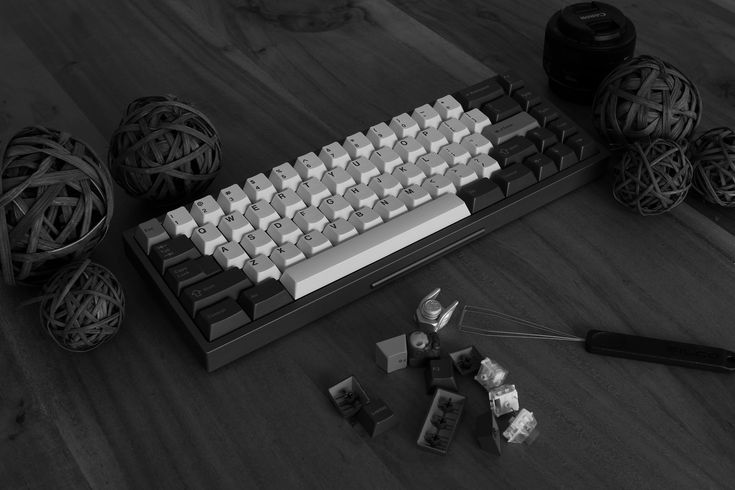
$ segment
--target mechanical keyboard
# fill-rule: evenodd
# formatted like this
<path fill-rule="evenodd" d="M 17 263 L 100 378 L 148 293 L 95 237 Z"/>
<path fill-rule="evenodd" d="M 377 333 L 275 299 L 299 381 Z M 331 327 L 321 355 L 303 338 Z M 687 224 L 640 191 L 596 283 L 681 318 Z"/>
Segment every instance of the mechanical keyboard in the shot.
<path fill-rule="evenodd" d="M 229 186 L 143 222 L 123 233 L 126 253 L 161 294 L 189 335 L 209 372 L 287 334 L 401 276 L 597 178 L 604 171 L 609 154 L 590 135 L 511 73 L 494 77 L 401 114 L 311 152 Z"/>

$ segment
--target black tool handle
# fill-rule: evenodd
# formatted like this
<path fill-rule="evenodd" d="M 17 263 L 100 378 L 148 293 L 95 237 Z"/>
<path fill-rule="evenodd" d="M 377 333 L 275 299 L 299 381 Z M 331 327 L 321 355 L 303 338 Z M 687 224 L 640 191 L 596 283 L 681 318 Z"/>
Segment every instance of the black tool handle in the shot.
<path fill-rule="evenodd" d="M 735 353 L 724 349 L 699 345 L 617 333 L 597 330 L 590 330 L 587 334 L 585 344 L 586 350 L 591 353 L 687 367 L 722 372 L 735 372 Z"/>

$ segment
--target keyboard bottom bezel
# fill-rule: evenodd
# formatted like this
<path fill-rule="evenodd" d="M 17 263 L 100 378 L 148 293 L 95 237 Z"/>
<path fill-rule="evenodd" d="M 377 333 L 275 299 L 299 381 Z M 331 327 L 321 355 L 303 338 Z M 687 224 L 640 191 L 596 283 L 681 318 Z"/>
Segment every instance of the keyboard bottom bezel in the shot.
<path fill-rule="evenodd" d="M 604 149 L 592 157 L 552 176 L 542 182 L 515 194 L 383 259 L 298 300 L 279 310 L 225 335 L 211 342 L 207 341 L 192 319 L 185 311 L 162 277 L 157 272 L 134 237 L 135 227 L 123 232 L 126 253 L 152 282 L 188 332 L 187 337 L 194 342 L 194 346 L 207 370 L 211 372 L 310 323 L 324 315 L 352 302 L 399 277 L 476 239 L 594 180 L 604 173 L 609 155 Z"/>

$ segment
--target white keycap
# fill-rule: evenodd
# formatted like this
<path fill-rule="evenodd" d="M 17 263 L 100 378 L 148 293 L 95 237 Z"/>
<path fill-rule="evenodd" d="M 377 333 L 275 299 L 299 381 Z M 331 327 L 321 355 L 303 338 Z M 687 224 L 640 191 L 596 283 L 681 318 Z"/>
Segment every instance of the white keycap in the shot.
<path fill-rule="evenodd" d="M 319 231 L 313 231 L 301 236 L 295 245 L 304 253 L 304 255 L 308 258 L 318 253 L 331 247 L 332 245 L 330 241 Z"/>
<path fill-rule="evenodd" d="M 478 177 L 474 170 L 463 164 L 452 166 L 444 175 L 452 182 L 456 189 L 459 189 L 468 184 L 478 179 Z"/>
<path fill-rule="evenodd" d="M 301 177 L 291 164 L 286 162 L 273 168 L 270 173 L 269 178 L 279 192 L 287 189 L 296 190 L 302 179 Z"/>
<path fill-rule="evenodd" d="M 392 174 L 385 173 L 371 179 L 369 186 L 376 194 L 379 198 L 383 198 L 387 196 L 397 196 L 402 188 L 401 184 L 398 181 Z"/>
<path fill-rule="evenodd" d="M 206 223 L 210 223 L 216 226 L 221 218 L 225 213 L 221 207 L 210 194 L 194 201 L 191 208 L 190 213 L 199 226 Z"/>
<path fill-rule="evenodd" d="M 418 185 L 414 184 L 405 188 L 399 193 L 398 198 L 404 202 L 409 210 L 411 210 L 420 205 L 431 200 L 431 197 L 427 191 Z"/>
<path fill-rule="evenodd" d="M 373 206 L 373 210 L 381 217 L 383 221 L 388 221 L 408 211 L 407 207 L 403 201 L 393 196 L 388 196 L 387 198 L 381 199 Z"/>
<path fill-rule="evenodd" d="M 348 136 L 343 144 L 344 147 L 353 160 L 362 157 L 368 158 L 375 149 L 375 148 L 368 138 L 363 133 L 359 132 Z"/>
<path fill-rule="evenodd" d="M 381 259 L 446 227 L 470 215 L 463 201 L 455 195 L 449 194 L 426 203 L 386 223 L 298 263 L 286 269 L 281 278 L 281 282 L 294 298 L 298 299 Z"/>
<path fill-rule="evenodd" d="M 248 178 L 243 186 L 243 189 L 252 203 L 263 200 L 264 201 L 270 201 L 277 190 L 273 184 L 262 172 L 252 177 Z"/>
<path fill-rule="evenodd" d="M 356 183 L 350 174 L 343 168 L 338 167 L 326 172 L 322 178 L 322 182 L 327 188 L 332 195 L 341 195 L 350 187 L 354 186 Z"/>
<path fill-rule="evenodd" d="M 306 258 L 302 251 L 294 244 L 289 242 L 275 248 L 271 253 L 269 257 L 272 262 L 283 272 L 286 268 L 306 259 Z"/>
<path fill-rule="evenodd" d="M 327 169 L 344 168 L 351 158 L 342 145 L 337 142 L 336 142 L 323 146 L 319 154 L 319 158 L 326 164 Z"/>
<path fill-rule="evenodd" d="M 246 261 L 242 268 L 248 278 L 255 284 L 257 284 L 269 278 L 277 280 L 281 277 L 281 272 L 275 264 L 265 255 L 259 255 Z"/>
<path fill-rule="evenodd" d="M 192 242 L 202 255 L 211 255 L 217 246 L 227 242 L 226 238 L 220 233 L 216 226 L 211 223 L 205 223 L 205 224 L 197 228 L 192 232 L 191 239 Z"/>
<path fill-rule="evenodd" d="M 295 243 L 303 233 L 299 227 L 289 218 L 282 218 L 275 221 L 269 225 L 266 231 L 276 244 L 280 246 L 288 242 Z"/>
<path fill-rule="evenodd" d="M 291 218 L 298 210 L 303 209 L 307 206 L 301 198 L 292 189 L 287 189 L 283 191 L 276 193 L 271 201 L 271 205 L 276 212 L 281 216 L 279 217 Z"/>
<path fill-rule="evenodd" d="M 472 155 L 470 153 L 464 146 L 459 143 L 450 143 L 444 146 L 439 152 L 439 155 L 451 166 L 459 164 L 466 164 Z"/>
<path fill-rule="evenodd" d="M 321 231 L 329 221 L 325 215 L 315 207 L 311 206 L 297 212 L 293 217 L 293 221 L 303 233 L 308 233 L 312 231 Z"/>
<path fill-rule="evenodd" d="M 407 163 L 396 168 L 391 174 L 396 178 L 403 187 L 407 187 L 414 184 L 420 185 L 426 177 L 423 171 L 415 164 Z"/>
<path fill-rule="evenodd" d="M 446 120 L 452 118 L 459 118 L 464 112 L 463 108 L 459 102 L 451 95 L 447 95 L 436 100 L 436 101 L 433 107 L 438 112 L 442 119 Z"/>
<path fill-rule="evenodd" d="M 487 116 L 482 111 L 477 108 L 474 108 L 462 114 L 459 119 L 472 133 L 481 133 L 484 128 L 491 125 L 491 122 Z"/>
<path fill-rule="evenodd" d="M 332 194 L 325 184 L 322 181 L 315 178 L 311 178 L 301 183 L 297 190 L 297 194 L 307 206 L 318 206 L 324 198 L 332 196 Z"/>
<path fill-rule="evenodd" d="M 442 175 L 449 167 L 448 163 L 443 157 L 436 153 L 429 153 L 422 156 L 416 161 L 416 166 L 428 177 L 435 175 Z"/>
<path fill-rule="evenodd" d="M 389 147 L 376 150 L 372 153 L 370 160 L 381 173 L 391 173 L 395 167 L 403 163 L 403 161 L 396 151 Z"/>
<path fill-rule="evenodd" d="M 418 142 L 414 137 L 407 137 L 398 141 L 394 146 L 394 150 L 405 163 L 414 163 L 416 159 L 427 152 L 423 145 Z"/>
<path fill-rule="evenodd" d="M 375 226 L 382 224 L 381 216 L 372 209 L 367 207 L 354 211 L 348 220 L 356 229 L 358 233 L 362 233 Z"/>
<path fill-rule="evenodd" d="M 415 140 L 424 147 L 427 152 L 438 152 L 444 145 L 448 144 L 447 138 L 437 129 L 433 127 L 430 127 L 419 132 Z"/>
<path fill-rule="evenodd" d="M 470 130 L 462 123 L 457 119 L 451 118 L 444 121 L 438 126 L 438 130 L 445 136 L 450 143 L 457 143 L 461 142 L 463 138 L 471 134 Z"/>
<path fill-rule="evenodd" d="M 456 194 L 456 188 L 452 182 L 445 175 L 435 175 L 426 179 L 421 185 L 434 199 L 445 194 Z"/>
<path fill-rule="evenodd" d="M 395 132 L 396 136 L 400 139 L 408 137 L 414 137 L 421 129 L 417 122 L 410 116 L 406 112 L 394 117 L 390 121 L 389 127 Z"/>
<path fill-rule="evenodd" d="M 196 222 L 189 212 L 184 207 L 180 207 L 166 213 L 163 223 L 163 226 L 166 232 L 172 237 L 182 235 L 190 237 L 193 231 L 197 226 Z"/>
<path fill-rule="evenodd" d="M 218 225 L 219 230 L 228 241 L 235 241 L 239 242 L 243 234 L 253 230 L 254 228 L 250 222 L 245 218 L 243 214 L 238 211 L 235 211 L 222 217 Z"/>
<path fill-rule="evenodd" d="M 392 147 L 398 139 L 397 135 L 395 133 L 386 123 L 382 122 L 378 124 L 370 127 L 366 133 L 367 137 L 373 145 L 376 150 L 384 147 Z"/>
<path fill-rule="evenodd" d="M 263 255 L 268 256 L 276 244 L 264 230 L 260 229 L 255 230 L 245 234 L 239 242 L 241 246 L 250 257 L 254 257 L 258 255 Z"/>
<path fill-rule="evenodd" d="M 323 235 L 334 245 L 336 245 L 358 235 L 356 228 L 346 220 L 340 218 L 326 225 L 322 232 Z"/>
<path fill-rule="evenodd" d="M 481 154 L 471 158 L 468 162 L 468 167 L 475 171 L 479 178 L 489 178 L 493 173 L 501 168 L 498 162 L 493 158 L 488 155 Z"/>
<path fill-rule="evenodd" d="M 322 176 L 327 169 L 326 165 L 313 151 L 304 155 L 299 156 L 294 164 L 294 168 L 303 181 L 311 178 L 321 179 Z"/>
<path fill-rule="evenodd" d="M 337 195 L 326 199 L 322 201 L 318 208 L 325 216 L 330 221 L 334 221 L 340 218 L 347 220 L 354 209 L 342 196 Z"/>
<path fill-rule="evenodd" d="M 226 215 L 235 211 L 239 211 L 240 213 L 244 213 L 246 206 L 251 203 L 249 199 L 242 188 L 238 184 L 234 184 L 220 190 L 217 200 L 218 203 Z"/>
<path fill-rule="evenodd" d="M 365 184 L 357 184 L 346 191 L 343 196 L 347 202 L 351 205 L 353 209 L 359 209 L 363 207 L 372 207 L 372 206 L 378 198 L 377 194 Z"/>
<path fill-rule="evenodd" d="M 380 174 L 380 172 L 374 164 L 370 160 L 365 157 L 360 157 L 350 161 L 347 165 L 346 170 L 358 184 L 368 184 L 372 178 Z"/>
<path fill-rule="evenodd" d="M 475 156 L 479 154 L 487 154 L 493 147 L 491 142 L 481 134 L 476 133 L 465 137 L 461 142 L 461 145 L 467 149 L 471 156 Z"/>
<path fill-rule="evenodd" d="M 223 269 L 234 268 L 242 268 L 245 263 L 249 258 L 237 241 L 229 241 L 216 247 L 213 254 L 214 258 Z"/>
<path fill-rule="evenodd" d="M 427 104 L 418 107 L 412 112 L 412 117 L 419 125 L 422 130 L 429 128 L 437 128 L 440 123 L 441 123 L 442 119 L 438 112 L 431 106 Z"/>
<path fill-rule="evenodd" d="M 269 203 L 264 201 L 258 201 L 247 206 L 244 216 L 256 229 L 265 229 L 271 223 L 281 217 Z"/>

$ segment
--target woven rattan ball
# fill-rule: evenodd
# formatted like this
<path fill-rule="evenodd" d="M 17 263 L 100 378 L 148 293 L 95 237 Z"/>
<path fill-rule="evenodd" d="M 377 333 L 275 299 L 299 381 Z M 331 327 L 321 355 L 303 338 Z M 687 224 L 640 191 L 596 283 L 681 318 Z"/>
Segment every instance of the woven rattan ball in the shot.
<path fill-rule="evenodd" d="M 708 201 L 722 206 L 731 207 L 735 206 L 735 131 L 726 127 L 720 127 L 709 130 L 696 139 L 689 149 L 694 169 L 693 188 Z"/>
<path fill-rule="evenodd" d="M 220 142 L 217 133 L 209 119 L 201 112 L 173 95 L 138 98 L 129 104 L 120 124 L 111 137 L 108 160 L 115 181 L 125 189 L 130 195 L 156 201 L 171 202 L 196 194 L 205 189 L 214 178 L 220 166 L 221 154 Z"/>
<path fill-rule="evenodd" d="M 109 340 L 117 333 L 124 317 L 125 301 L 123 291 L 117 279 L 108 269 L 88 260 L 68 264 L 61 269 L 44 285 L 40 308 L 41 323 L 57 344 L 68 350 L 81 352 L 90 350 Z"/>
<path fill-rule="evenodd" d="M 667 138 L 681 143 L 692 135 L 701 118 L 702 104 L 698 89 L 687 77 L 669 63 L 650 56 L 640 56 L 631 59 L 615 68 L 599 85 L 593 103 L 594 126 L 612 147 L 624 145 L 641 140 L 648 142 L 658 138 Z"/>
<path fill-rule="evenodd" d="M 6 283 L 40 284 L 66 262 L 84 257 L 102 240 L 109 226 L 113 210 L 113 185 L 109 171 L 88 145 L 66 133 L 42 127 L 28 127 L 15 134 L 2 149 L 2 166 L 0 170 L 0 266 Z"/>
<path fill-rule="evenodd" d="M 638 142 L 632 145 L 624 154 L 614 169 L 613 195 L 617 201 L 642 215 L 658 214 L 671 210 L 684 200 L 691 185 L 693 172 L 693 168 L 682 147 L 672 140 L 658 139 L 645 146 Z"/>

